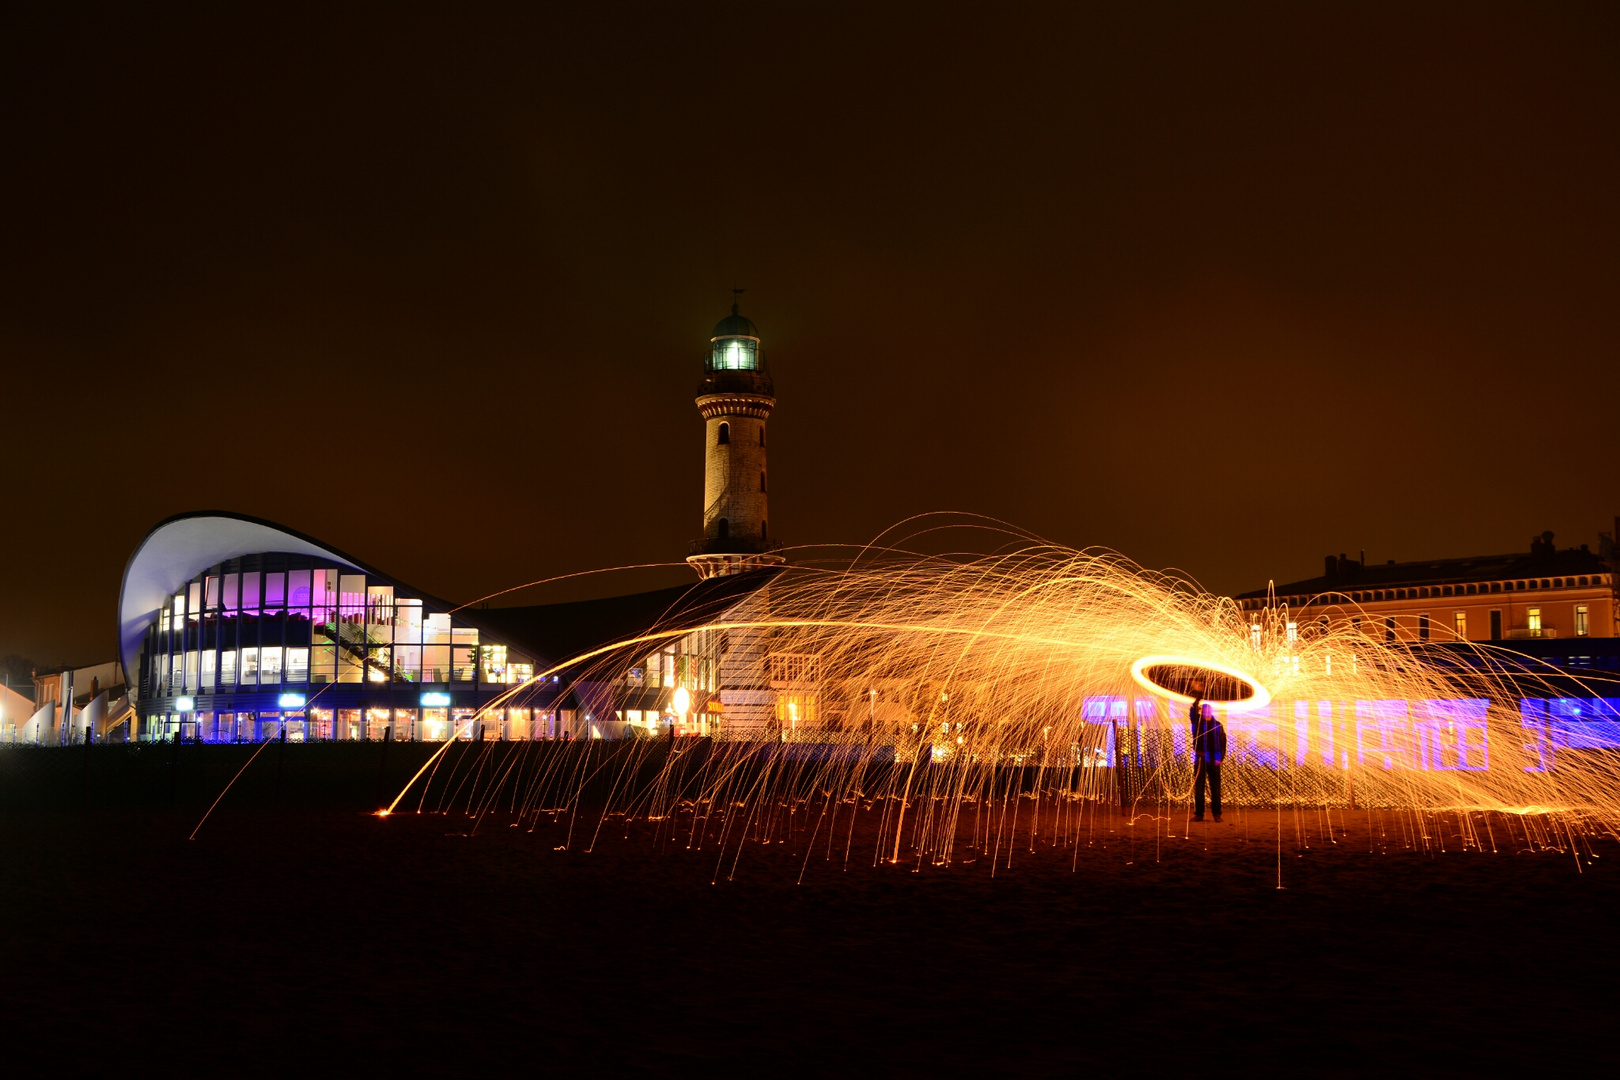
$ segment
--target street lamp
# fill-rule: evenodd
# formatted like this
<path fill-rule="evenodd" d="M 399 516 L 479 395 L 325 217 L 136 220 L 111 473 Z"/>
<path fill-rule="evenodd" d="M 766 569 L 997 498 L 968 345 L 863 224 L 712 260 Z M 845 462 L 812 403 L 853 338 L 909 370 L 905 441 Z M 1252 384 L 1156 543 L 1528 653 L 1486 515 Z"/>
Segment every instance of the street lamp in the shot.
<path fill-rule="evenodd" d="M 684 728 L 686 724 L 686 716 L 689 710 L 691 702 L 690 692 L 683 686 L 679 686 L 674 692 L 672 699 L 672 708 L 675 713 L 679 714 L 681 726 Z M 674 731 L 672 726 L 672 736 Z"/>

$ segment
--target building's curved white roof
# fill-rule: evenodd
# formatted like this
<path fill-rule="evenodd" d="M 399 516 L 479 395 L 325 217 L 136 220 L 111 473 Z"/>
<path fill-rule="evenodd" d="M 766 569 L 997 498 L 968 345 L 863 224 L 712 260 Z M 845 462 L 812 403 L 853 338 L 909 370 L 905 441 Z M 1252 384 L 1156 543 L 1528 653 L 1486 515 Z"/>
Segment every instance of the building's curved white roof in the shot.
<path fill-rule="evenodd" d="M 139 673 L 134 662 L 144 635 L 167 598 L 204 569 L 223 561 L 244 555 L 272 552 L 317 556 L 364 571 L 371 569 L 335 550 L 301 534 L 269 522 L 237 514 L 204 511 L 179 515 L 162 521 L 148 533 L 129 560 L 123 578 L 119 602 L 119 655 L 127 682 L 132 686 Z"/>

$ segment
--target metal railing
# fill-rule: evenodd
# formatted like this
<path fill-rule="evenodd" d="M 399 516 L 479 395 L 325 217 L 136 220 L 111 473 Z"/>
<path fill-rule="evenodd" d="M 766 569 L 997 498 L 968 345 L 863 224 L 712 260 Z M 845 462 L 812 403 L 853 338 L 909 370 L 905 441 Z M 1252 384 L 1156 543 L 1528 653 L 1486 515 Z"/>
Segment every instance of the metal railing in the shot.
<path fill-rule="evenodd" d="M 688 546 L 688 555 L 722 554 L 733 555 L 763 554 L 778 550 L 785 546 L 781 541 L 752 538 L 727 537 L 723 538 L 693 540 Z"/>

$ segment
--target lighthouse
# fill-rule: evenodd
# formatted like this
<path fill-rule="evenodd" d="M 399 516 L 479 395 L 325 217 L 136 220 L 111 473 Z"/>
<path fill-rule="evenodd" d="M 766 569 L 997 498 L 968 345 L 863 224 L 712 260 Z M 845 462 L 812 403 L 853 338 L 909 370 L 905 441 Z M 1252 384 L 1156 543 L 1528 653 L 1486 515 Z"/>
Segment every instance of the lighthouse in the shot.
<path fill-rule="evenodd" d="M 730 315 L 715 324 L 705 362 L 704 374 L 695 402 L 705 424 L 705 475 L 702 538 L 691 543 L 687 560 L 702 578 L 730 575 L 783 563 L 779 543 L 770 533 L 768 507 L 769 486 L 767 421 L 776 402 L 773 381 L 766 364 L 758 328 L 733 303 Z"/>

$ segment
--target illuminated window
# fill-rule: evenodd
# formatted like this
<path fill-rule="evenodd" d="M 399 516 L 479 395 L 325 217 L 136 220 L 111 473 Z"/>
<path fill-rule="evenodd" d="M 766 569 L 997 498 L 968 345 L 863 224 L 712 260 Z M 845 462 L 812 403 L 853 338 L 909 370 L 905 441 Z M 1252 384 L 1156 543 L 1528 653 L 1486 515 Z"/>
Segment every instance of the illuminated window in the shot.
<path fill-rule="evenodd" d="M 482 647 L 483 681 L 487 683 L 502 684 L 507 683 L 507 647 L 503 645 L 491 644 Z"/>
<path fill-rule="evenodd" d="M 1297 622 L 1291 621 L 1286 623 L 1286 635 L 1287 643 L 1292 646 L 1298 643 L 1298 627 Z"/>
<path fill-rule="evenodd" d="M 1532 636 L 1540 636 L 1542 628 L 1541 608 L 1529 608 L 1527 611 L 1527 627 Z"/>
<path fill-rule="evenodd" d="M 285 605 L 285 573 L 267 573 L 263 574 L 264 592 L 264 608 L 268 614 L 282 610 Z"/>
<path fill-rule="evenodd" d="M 1576 636 L 1587 636 L 1589 632 L 1588 623 L 1588 607 L 1585 605 L 1577 605 L 1575 609 L 1575 631 Z"/>
<path fill-rule="evenodd" d="M 718 428 L 717 445 L 726 445 L 730 443 L 730 432 L 729 423 L 721 423 Z"/>
<path fill-rule="evenodd" d="M 311 683 L 325 684 L 333 681 L 336 668 L 336 656 L 334 646 L 327 644 L 313 646 L 310 651 L 309 679 Z"/>
<path fill-rule="evenodd" d="M 368 587 L 366 597 L 366 635 L 371 642 L 386 643 L 392 641 L 394 614 L 394 599 L 392 586 L 373 585 Z"/>
<path fill-rule="evenodd" d="M 432 683 L 443 683 L 449 681 L 450 669 L 450 645 L 428 645 L 423 647 L 423 682 Z"/>
<path fill-rule="evenodd" d="M 288 572 L 287 600 L 289 608 L 296 609 L 309 608 L 311 600 L 311 572 L 307 570 L 296 570 Z"/>
<path fill-rule="evenodd" d="M 422 624 L 422 605 L 420 600 L 402 599 L 397 602 L 395 610 L 394 632 L 393 639 L 396 644 L 417 644 L 421 642 Z"/>
<path fill-rule="evenodd" d="M 259 683 L 262 686 L 281 683 L 283 665 L 283 650 L 279 647 L 264 647 L 259 650 Z"/>
<path fill-rule="evenodd" d="M 756 370 L 758 366 L 758 341 L 752 338 L 740 337 L 715 338 L 711 354 L 711 368 L 718 371 L 735 370 Z"/>
<path fill-rule="evenodd" d="M 1457 611 L 1454 615 L 1454 632 L 1457 638 L 1466 640 L 1467 636 L 1467 615 L 1465 611 Z"/>

